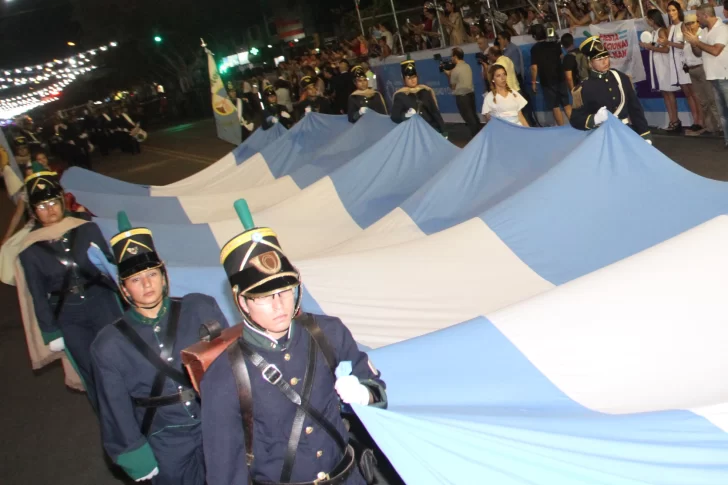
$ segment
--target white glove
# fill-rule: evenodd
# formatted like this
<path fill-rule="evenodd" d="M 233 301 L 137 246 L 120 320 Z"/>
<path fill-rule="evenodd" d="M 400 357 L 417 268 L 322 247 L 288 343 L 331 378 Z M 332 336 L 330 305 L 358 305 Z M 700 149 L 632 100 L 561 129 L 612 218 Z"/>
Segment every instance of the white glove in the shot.
<path fill-rule="evenodd" d="M 368 110 L 368 108 L 366 107 L 361 107 L 359 110 L 359 114 L 362 115 L 364 115 Z"/>
<path fill-rule="evenodd" d="M 253 131 L 254 125 L 251 121 L 251 123 L 245 123 L 244 121 L 243 126 L 249 131 Z"/>
<path fill-rule="evenodd" d="M 653 145 L 653 141 L 649 139 L 644 140 L 648 143 L 648 144 Z"/>
<path fill-rule="evenodd" d="M 307 106 L 305 109 L 305 113 L 310 113 L 312 110 L 310 106 Z"/>
<path fill-rule="evenodd" d="M 600 125 L 607 120 L 609 111 L 608 111 L 606 107 L 602 106 L 597 112 L 594 116 L 594 122 L 596 126 Z"/>
<path fill-rule="evenodd" d="M 349 375 L 337 379 L 335 385 L 335 389 L 344 403 L 351 404 L 368 405 L 370 400 L 370 393 L 367 387 L 360 383 L 358 377 L 353 375 Z"/>
<path fill-rule="evenodd" d="M 59 352 L 64 350 L 65 348 L 65 343 L 63 338 L 62 337 L 52 341 L 47 345 L 49 345 L 49 349 L 54 352 Z"/>
<path fill-rule="evenodd" d="M 146 480 L 150 480 L 154 477 L 159 474 L 159 470 L 158 467 L 155 467 L 154 470 L 144 477 L 134 480 L 137 482 L 145 481 Z"/>
<path fill-rule="evenodd" d="M 281 112 L 281 116 L 286 119 L 290 119 L 291 115 L 287 112 L 283 111 L 285 112 Z"/>
<path fill-rule="evenodd" d="M 410 118 L 417 113 L 416 112 L 413 108 L 411 108 L 406 112 L 405 117 L 406 118 Z"/>

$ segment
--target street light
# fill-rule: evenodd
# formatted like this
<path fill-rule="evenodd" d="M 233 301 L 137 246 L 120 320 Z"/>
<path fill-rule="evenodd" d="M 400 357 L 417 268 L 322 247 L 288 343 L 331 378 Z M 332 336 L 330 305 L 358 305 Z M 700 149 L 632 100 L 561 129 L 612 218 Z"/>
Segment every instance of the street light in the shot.
<path fill-rule="evenodd" d="M 273 46 L 269 44 L 267 47 L 270 48 L 274 47 Z"/>
<path fill-rule="evenodd" d="M 76 45 L 74 42 L 70 41 L 69 42 L 68 40 L 67 45 L 72 47 Z"/>
<path fill-rule="evenodd" d="M 162 37 L 157 35 L 157 36 L 154 37 L 154 41 L 157 43 L 161 43 L 162 41 Z"/>

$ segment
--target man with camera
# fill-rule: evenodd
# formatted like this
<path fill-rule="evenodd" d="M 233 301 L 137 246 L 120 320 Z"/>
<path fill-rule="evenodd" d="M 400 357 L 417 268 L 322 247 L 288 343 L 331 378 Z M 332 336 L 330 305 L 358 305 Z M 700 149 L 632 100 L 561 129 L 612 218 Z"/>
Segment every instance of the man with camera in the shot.
<path fill-rule="evenodd" d="M 452 60 L 449 62 L 442 62 L 439 69 L 448 76 L 451 89 L 456 98 L 456 103 L 460 114 L 467 126 L 473 137 L 480 131 L 480 122 L 476 110 L 472 70 L 468 64 L 464 61 L 464 54 L 461 48 L 457 47 L 452 49 Z"/>
<path fill-rule="evenodd" d="M 561 63 L 562 50 L 558 42 L 547 41 L 547 38 L 552 39 L 554 34 L 553 29 L 549 28 L 548 36 L 547 30 L 541 23 L 531 26 L 531 32 L 537 43 L 531 48 L 531 80 L 533 93 L 537 94 L 537 84 L 540 79 L 546 110 L 552 110 L 557 125 L 561 126 L 565 124 L 561 110 L 563 106 L 567 119 L 571 116 L 571 106 L 563 69 Z"/>

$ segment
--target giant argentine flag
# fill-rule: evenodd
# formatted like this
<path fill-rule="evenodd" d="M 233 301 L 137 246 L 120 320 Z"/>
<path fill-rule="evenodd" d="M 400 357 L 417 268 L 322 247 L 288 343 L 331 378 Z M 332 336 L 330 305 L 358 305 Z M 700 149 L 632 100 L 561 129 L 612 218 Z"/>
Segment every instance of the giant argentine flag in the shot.
<path fill-rule="evenodd" d="M 353 127 L 343 116 L 327 116 L 314 113 L 308 115 L 288 133 L 280 137 L 267 137 L 270 142 L 238 165 L 237 161 L 254 150 L 259 144 L 244 143 L 229 155 L 197 174 L 174 186 L 152 188 L 151 192 L 146 192 L 152 199 L 138 196 L 145 195 L 145 188 L 131 184 L 119 187 L 120 182 L 98 174 L 87 175 L 83 169 L 73 169 L 64 175 L 63 184 L 75 194 L 78 201 L 89 207 L 99 208 L 98 216 L 114 218 L 114 207 L 124 206 L 131 219 L 140 222 L 160 222 L 184 224 L 223 221 L 237 218 L 231 204 L 239 198 L 245 197 L 252 211 L 261 210 L 291 197 L 368 149 L 396 126 L 388 117 L 375 113 L 367 114 Z M 184 190 L 188 195 L 164 195 L 165 191 Z M 92 176 L 98 182 L 92 191 L 87 190 L 87 185 Z M 255 138 L 258 133 L 268 133 L 259 129 L 250 138 Z M 276 125 L 268 131 L 276 131 Z"/>
<path fill-rule="evenodd" d="M 526 129 L 493 120 L 464 150 L 456 150 L 416 116 L 385 135 L 378 143 L 292 196 L 255 214 L 256 223 L 273 226 L 304 277 L 304 310 L 340 316 L 360 343 L 377 348 L 371 355 L 389 383 L 390 410 L 357 409 L 365 424 L 407 483 L 603 484 L 721 484 L 728 475 L 728 434 L 725 348 L 728 336 L 721 318 L 726 312 L 722 281 L 728 267 L 724 249 L 728 234 L 728 185 L 692 174 L 665 157 L 613 117 L 598 129 L 585 134 L 568 128 Z M 219 248 L 241 228 L 228 220 L 201 224 L 147 224 L 170 271 L 173 295 L 196 291 L 214 295 L 234 321 L 230 290 L 219 262 Z M 107 237 L 117 231 L 114 219 L 97 220 Z"/>

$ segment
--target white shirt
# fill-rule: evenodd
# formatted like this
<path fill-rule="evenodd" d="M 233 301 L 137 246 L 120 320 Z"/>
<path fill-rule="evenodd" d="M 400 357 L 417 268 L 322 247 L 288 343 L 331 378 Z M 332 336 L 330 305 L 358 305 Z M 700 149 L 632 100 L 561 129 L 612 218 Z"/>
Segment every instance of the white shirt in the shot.
<path fill-rule="evenodd" d="M 381 32 L 382 37 L 384 37 L 386 43 L 390 49 L 393 49 L 394 42 L 393 41 L 393 35 L 391 32 L 387 31 L 382 31 L 384 32 Z"/>
<path fill-rule="evenodd" d="M 725 46 L 720 55 L 716 57 L 704 51 L 702 54 L 703 62 L 707 80 L 723 80 L 728 79 L 728 26 L 725 25 L 720 18 L 716 18 L 716 22 L 703 38 L 702 41 L 709 45 L 721 44 Z"/>
<path fill-rule="evenodd" d="M 496 117 L 517 125 L 521 125 L 519 118 L 519 112 L 527 105 L 527 101 L 518 93 L 514 91 L 508 94 L 505 98 L 499 94 L 495 96 L 493 90 L 485 96 L 481 114 L 484 115 L 489 114 L 494 117 Z"/>
<path fill-rule="evenodd" d="M 689 43 L 685 42 L 684 47 L 684 53 L 685 61 L 687 66 L 691 66 L 702 65 L 703 61 L 702 57 L 695 56 L 692 50 L 692 47 Z M 696 34 L 698 36 L 704 38 L 706 34 L 706 29 L 700 28 Z"/>

